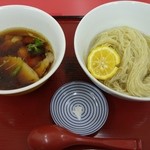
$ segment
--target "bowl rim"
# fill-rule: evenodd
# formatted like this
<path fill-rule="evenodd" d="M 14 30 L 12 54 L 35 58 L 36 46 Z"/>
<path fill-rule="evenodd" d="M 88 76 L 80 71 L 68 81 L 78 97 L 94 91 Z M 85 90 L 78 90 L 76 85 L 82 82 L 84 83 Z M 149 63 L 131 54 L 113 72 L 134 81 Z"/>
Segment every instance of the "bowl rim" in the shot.
<path fill-rule="evenodd" d="M 110 88 L 109 88 L 100 82 L 92 76 L 86 67 L 82 62 L 81 58 L 78 52 L 77 44 L 78 32 L 81 25 L 82 27 L 82 23 L 90 16 L 90 14 L 96 13 L 95 12 L 104 7 L 109 7 L 111 4 L 111 6 L 120 5 L 128 4 L 133 5 L 147 6 L 150 7 L 150 4 L 145 2 L 135 1 L 131 0 L 131 1 L 124 0 L 122 1 L 116 1 L 105 3 L 96 7 L 91 10 L 82 18 L 77 27 L 75 32 L 74 39 L 74 49 L 76 57 L 78 61 L 78 62 L 85 73 L 94 84 L 99 88 L 105 92 L 119 98 L 126 100 L 130 100 L 142 102 L 143 101 L 148 101 L 146 102 L 150 101 L 150 97 L 142 97 L 127 95 L 127 94 L 116 91 Z"/>
<path fill-rule="evenodd" d="M 6 90 L 0 90 L 0 95 L 8 95 L 21 94 L 26 92 L 31 91 L 37 88 L 46 82 L 49 78 L 50 77 L 54 74 L 61 64 L 65 55 L 66 47 L 66 40 L 65 35 L 62 28 L 55 18 L 51 15 L 43 10 L 39 8 L 27 5 L 19 4 L 9 4 L 11 5 L 6 5 L 0 6 L 0 10 L 3 9 L 13 9 L 18 8 L 27 9 L 32 11 L 32 10 L 42 14 L 46 17 L 50 19 L 51 19 L 51 20 L 57 27 L 59 31 L 61 36 L 62 36 L 62 53 L 60 57 L 59 55 L 59 61 L 58 59 L 56 63 L 54 67 L 53 65 L 49 72 L 40 79 L 34 83 L 31 84 L 27 86 L 16 89 Z"/>

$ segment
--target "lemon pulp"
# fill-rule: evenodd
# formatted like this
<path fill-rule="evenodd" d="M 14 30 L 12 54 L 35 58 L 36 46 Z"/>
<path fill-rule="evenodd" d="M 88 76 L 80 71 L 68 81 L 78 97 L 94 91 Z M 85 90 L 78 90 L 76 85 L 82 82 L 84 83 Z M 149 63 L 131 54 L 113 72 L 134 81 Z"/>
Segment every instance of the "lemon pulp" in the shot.
<path fill-rule="evenodd" d="M 91 74 L 97 79 L 101 80 L 105 80 L 109 78 L 110 78 L 115 75 L 118 69 L 117 65 L 120 63 L 120 57 L 116 51 L 111 47 L 107 46 L 99 46 L 94 49 L 92 49 L 88 56 L 87 61 L 87 67 Z"/>

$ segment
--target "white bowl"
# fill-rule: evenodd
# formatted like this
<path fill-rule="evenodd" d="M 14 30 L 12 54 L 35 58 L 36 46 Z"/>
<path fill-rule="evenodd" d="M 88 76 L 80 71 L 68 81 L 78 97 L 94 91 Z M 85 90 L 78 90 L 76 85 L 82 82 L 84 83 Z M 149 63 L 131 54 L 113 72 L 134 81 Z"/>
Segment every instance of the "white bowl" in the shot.
<path fill-rule="evenodd" d="M 66 43 L 64 33 L 61 27 L 55 19 L 49 14 L 37 8 L 31 7 L 32 6 L 18 5 L 7 5 L 5 6 L 1 6 L 0 9 L 0 31 L 4 30 L 8 28 L 19 27 L 29 28 L 30 29 L 40 33 L 45 37 L 46 37 L 51 44 L 54 51 L 54 56 L 55 58 L 53 63 L 48 73 L 42 78 L 38 81 L 28 86 L 22 88 L 11 90 L 0 90 L 0 95 L 6 95 L 23 94 L 30 91 L 34 90 L 40 86 L 51 77 L 58 68 L 60 65 L 63 59 L 65 52 L 66 47 Z"/>
<path fill-rule="evenodd" d="M 141 2 L 131 1 L 118 1 L 116 2 L 112 2 L 101 5 L 95 8 L 86 14 L 82 19 L 78 25 L 75 33 L 74 42 L 75 53 L 78 61 L 80 65 L 86 74 L 91 80 L 91 81 L 101 89 L 106 92 L 113 95 L 123 99 L 139 101 L 150 101 L 150 97 L 139 97 L 131 96 L 121 93 L 109 88 L 97 80 L 91 75 L 86 66 L 86 59 L 89 51 L 88 49 L 91 42 L 96 35 L 101 32 L 107 29 L 118 26 L 127 26 L 135 28 L 148 35 L 150 35 L 150 4 L 145 3 Z"/>

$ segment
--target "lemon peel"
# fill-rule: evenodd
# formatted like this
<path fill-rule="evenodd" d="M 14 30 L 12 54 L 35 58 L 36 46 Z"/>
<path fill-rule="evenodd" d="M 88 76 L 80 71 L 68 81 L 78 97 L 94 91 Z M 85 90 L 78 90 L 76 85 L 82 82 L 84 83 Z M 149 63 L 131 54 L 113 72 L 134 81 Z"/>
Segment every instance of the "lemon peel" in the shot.
<path fill-rule="evenodd" d="M 115 75 L 118 69 L 118 66 L 120 62 L 120 57 L 116 50 L 111 47 L 104 45 L 103 46 L 99 46 L 91 50 L 91 51 L 88 56 L 87 61 L 87 67 L 91 74 L 97 79 L 101 80 L 105 80 L 110 78 Z"/>

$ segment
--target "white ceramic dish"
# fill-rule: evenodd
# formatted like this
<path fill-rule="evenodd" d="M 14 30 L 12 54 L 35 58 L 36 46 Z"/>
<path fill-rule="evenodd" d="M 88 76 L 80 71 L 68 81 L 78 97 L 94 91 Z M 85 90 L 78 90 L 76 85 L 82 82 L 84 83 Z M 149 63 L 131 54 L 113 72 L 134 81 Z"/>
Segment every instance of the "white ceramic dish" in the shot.
<path fill-rule="evenodd" d="M 0 90 L 0 95 L 8 95 L 23 94 L 31 91 L 34 90 L 40 86 L 48 80 L 54 73 L 60 65 L 63 59 L 65 53 L 66 43 L 64 34 L 62 29 L 58 22 L 49 14 L 37 8 L 31 7 L 32 6 L 18 5 L 7 5 L 5 6 L 0 6 L 0 31 L 4 30 L 8 28 L 21 27 L 28 28 L 40 33 L 47 38 L 50 42 L 53 48 L 54 52 L 54 61 L 49 72 L 42 78 L 38 81 L 33 84 L 30 85 L 19 89 L 9 90 Z"/>
<path fill-rule="evenodd" d="M 150 4 L 145 3 L 141 2 L 131 1 L 115 1 L 117 2 L 112 2 L 101 5 L 95 8 L 85 15 L 78 25 L 75 33 L 74 42 L 75 53 L 78 61 L 80 65 L 86 74 L 91 80 L 91 81 L 101 89 L 106 92 L 113 95 L 123 99 L 131 100 L 136 101 L 150 101 L 150 97 L 139 97 L 131 96 L 121 93 L 118 92 L 109 88 L 94 78 L 89 72 L 86 66 L 86 61 L 88 53 L 88 48 L 90 43 L 97 34 L 107 29 L 118 26 L 129 26 L 137 29 L 146 34 L 150 35 Z"/>

